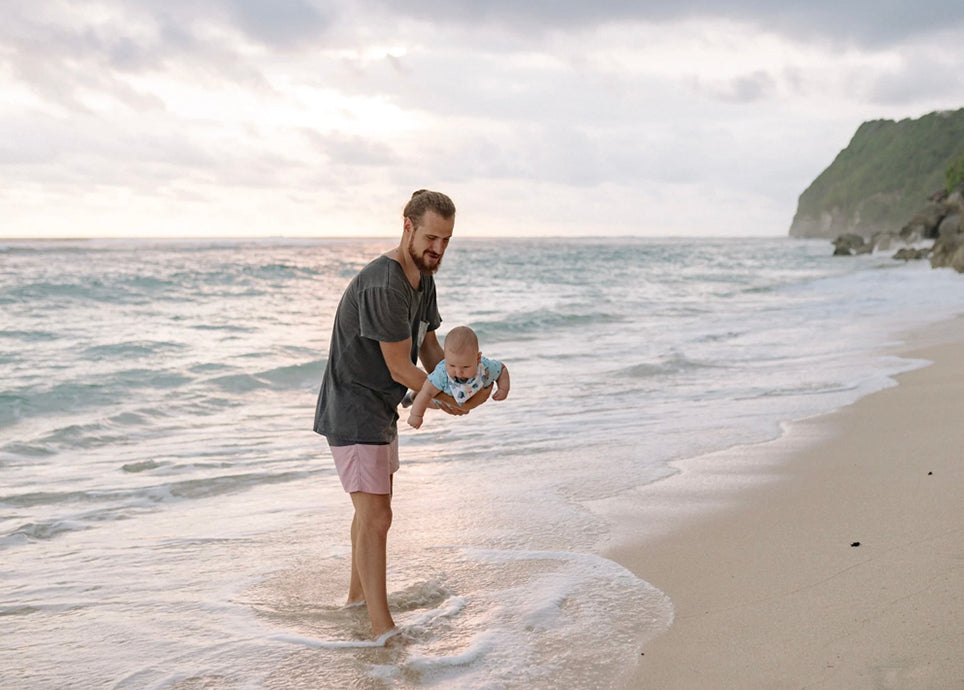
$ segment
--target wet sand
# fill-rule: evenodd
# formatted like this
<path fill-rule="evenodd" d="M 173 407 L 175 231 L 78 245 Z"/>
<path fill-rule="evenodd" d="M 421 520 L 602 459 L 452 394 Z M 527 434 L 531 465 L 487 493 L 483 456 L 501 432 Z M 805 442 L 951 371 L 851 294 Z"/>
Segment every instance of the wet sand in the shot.
<path fill-rule="evenodd" d="M 676 618 L 669 631 L 647 644 L 625 687 L 664 690 L 676 688 L 849 688 L 964 688 L 964 320 L 957 319 L 908 336 L 900 355 L 934 363 L 898 377 L 899 385 L 877 392 L 838 412 L 792 424 L 780 440 L 681 463 L 679 475 L 639 489 L 605 510 L 620 526 L 608 555 L 665 592 L 672 599 Z"/>

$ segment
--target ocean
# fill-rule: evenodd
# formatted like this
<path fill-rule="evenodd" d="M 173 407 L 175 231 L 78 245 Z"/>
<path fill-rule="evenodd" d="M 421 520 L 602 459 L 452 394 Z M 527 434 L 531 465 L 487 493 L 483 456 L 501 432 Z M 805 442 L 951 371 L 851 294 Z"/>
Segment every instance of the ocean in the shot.
<path fill-rule="evenodd" d="M 893 355 L 908 330 L 964 313 L 964 276 L 879 255 L 833 258 L 829 242 L 784 239 L 472 239 L 455 236 L 437 276 L 442 326 L 472 325 L 486 355 L 506 362 L 512 376 L 511 394 L 458 419 L 430 413 L 420 431 L 400 425 L 401 469 L 395 478 L 394 523 L 389 539 L 389 601 L 406 638 L 400 645 L 371 646 L 365 609 L 343 607 L 348 585 L 350 502 L 340 487 L 326 443 L 310 429 L 334 311 L 347 281 L 368 261 L 394 245 L 394 239 L 0 241 L 0 688 L 609 688 L 635 663 L 646 643 L 672 625 L 673 603 L 665 593 L 602 556 L 613 528 L 592 506 L 674 473 L 673 461 L 775 439 L 788 422 L 840 408 L 892 384 L 894 375 L 926 364 Z"/>

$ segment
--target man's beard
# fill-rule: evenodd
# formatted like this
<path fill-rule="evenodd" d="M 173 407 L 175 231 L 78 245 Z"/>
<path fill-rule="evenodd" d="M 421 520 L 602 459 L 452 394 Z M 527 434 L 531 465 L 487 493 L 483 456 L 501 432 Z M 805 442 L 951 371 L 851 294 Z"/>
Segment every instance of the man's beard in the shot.
<path fill-rule="evenodd" d="M 432 275 L 437 271 L 441 264 L 442 259 L 441 255 L 434 264 L 430 265 L 426 263 L 425 254 L 428 252 L 424 252 L 420 255 L 415 252 L 413 248 L 414 241 L 414 237 L 412 237 L 407 248 L 410 257 L 420 273 Z"/>

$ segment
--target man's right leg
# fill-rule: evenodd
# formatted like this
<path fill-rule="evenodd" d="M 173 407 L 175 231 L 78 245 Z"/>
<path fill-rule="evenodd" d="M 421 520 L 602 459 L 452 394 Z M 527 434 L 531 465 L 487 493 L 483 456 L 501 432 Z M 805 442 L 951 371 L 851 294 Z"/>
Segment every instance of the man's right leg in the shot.
<path fill-rule="evenodd" d="M 349 591 L 349 601 L 358 601 L 358 589 L 366 602 L 371 620 L 372 634 L 377 637 L 395 627 L 387 602 L 387 535 L 392 521 L 391 494 L 372 494 L 358 491 L 350 494 L 355 510 L 352 525 L 352 578 Z"/>

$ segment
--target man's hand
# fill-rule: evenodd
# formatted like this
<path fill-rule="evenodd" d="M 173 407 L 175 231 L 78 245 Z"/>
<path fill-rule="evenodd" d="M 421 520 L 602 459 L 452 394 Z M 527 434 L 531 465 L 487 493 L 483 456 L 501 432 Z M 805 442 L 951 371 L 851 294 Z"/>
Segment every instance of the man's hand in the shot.
<path fill-rule="evenodd" d="M 480 390 L 460 406 L 451 397 L 446 394 L 440 394 L 435 397 L 436 402 L 442 402 L 441 409 L 451 415 L 463 415 L 487 401 L 492 392 L 492 386 Z"/>
<path fill-rule="evenodd" d="M 464 403 L 463 407 L 471 410 L 486 402 L 489 398 L 493 390 L 493 386 L 488 386 L 490 387 L 483 388 L 476 393 Z"/>
<path fill-rule="evenodd" d="M 454 416 L 462 416 L 468 414 L 469 408 L 463 406 L 459 406 L 449 394 L 439 393 L 431 400 L 435 408 Z"/>

